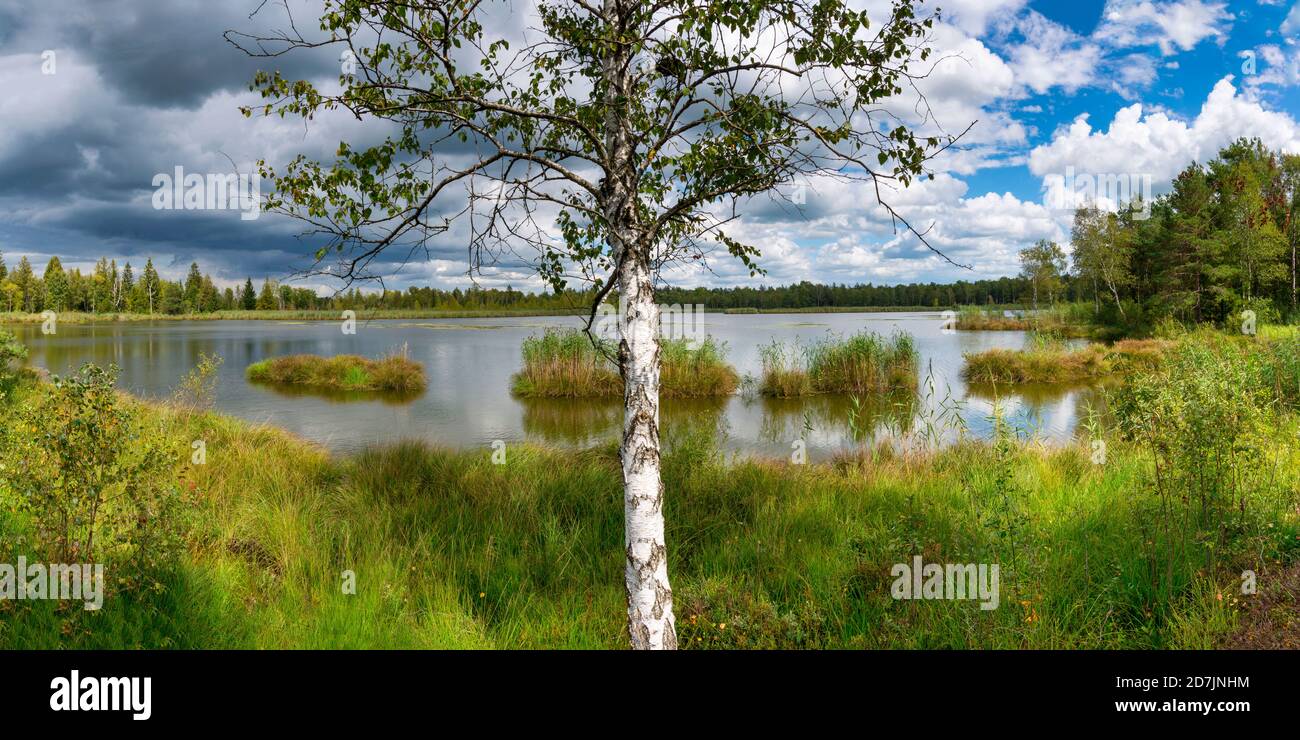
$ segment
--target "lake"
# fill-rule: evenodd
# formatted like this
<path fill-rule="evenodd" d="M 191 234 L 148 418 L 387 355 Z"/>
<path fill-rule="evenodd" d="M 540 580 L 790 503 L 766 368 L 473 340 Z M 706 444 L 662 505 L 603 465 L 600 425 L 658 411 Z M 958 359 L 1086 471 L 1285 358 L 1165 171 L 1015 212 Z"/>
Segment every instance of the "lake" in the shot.
<path fill-rule="evenodd" d="M 205 352 L 223 357 L 216 387 L 215 410 L 256 422 L 276 425 L 342 453 L 401 439 L 418 439 L 454 447 L 490 447 L 495 440 L 582 446 L 618 439 L 622 401 L 516 399 L 509 392 L 511 375 L 519 369 L 521 340 L 551 327 L 581 326 L 579 317 L 514 317 L 506 318 L 357 321 L 355 334 L 343 334 L 340 322 L 240 321 L 173 321 L 59 325 L 56 335 L 43 335 L 34 324 L 8 327 L 30 348 L 30 363 L 62 374 L 88 361 L 122 368 L 119 386 L 139 396 L 166 398 Z M 913 335 L 922 361 L 918 393 L 869 397 L 855 404 L 845 396 L 818 396 L 807 399 L 767 399 L 748 394 L 713 400 L 664 400 L 661 425 L 666 438 L 697 431 L 718 435 L 726 449 L 748 454 L 787 458 L 800 439 L 810 459 L 822 459 L 847 446 L 935 429 L 934 439 L 955 440 L 961 424 L 970 435 L 987 438 L 991 433 L 995 389 L 969 386 L 961 380 L 962 354 L 998 347 L 1021 348 L 1028 339 L 1024 332 L 943 332 L 939 312 L 883 313 L 704 314 L 702 330 L 727 343 L 728 359 L 741 375 L 760 375 L 759 347 L 774 340 L 808 342 L 832 334 L 846 335 L 865 329 L 888 334 L 900 329 Z M 243 377 L 246 366 L 262 359 L 296 353 L 382 355 L 406 346 L 411 358 L 425 365 L 429 389 L 411 401 L 361 394 L 324 396 L 251 384 Z M 1095 392 L 1087 388 L 997 388 L 1003 414 L 1018 430 L 1050 442 L 1069 439 Z"/>

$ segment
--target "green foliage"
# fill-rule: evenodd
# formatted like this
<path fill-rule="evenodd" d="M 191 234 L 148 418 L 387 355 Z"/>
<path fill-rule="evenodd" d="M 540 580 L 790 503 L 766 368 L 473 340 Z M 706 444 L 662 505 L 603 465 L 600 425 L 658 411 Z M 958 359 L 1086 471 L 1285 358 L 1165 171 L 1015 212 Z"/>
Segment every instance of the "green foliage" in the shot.
<path fill-rule="evenodd" d="M 185 377 L 173 393 L 172 400 L 177 405 L 194 410 L 206 409 L 211 407 L 214 401 L 217 381 L 217 373 L 224 360 L 219 355 L 200 353 L 198 362 Z"/>
<path fill-rule="evenodd" d="M 47 391 L 35 393 L 12 410 L 9 422 L 5 425 L 0 470 L 0 490 L 7 504 L 31 519 L 35 550 L 53 562 L 74 563 L 110 562 L 124 566 L 114 582 L 126 590 L 141 585 L 140 577 L 168 567 L 178 555 L 183 499 L 172 472 L 185 449 L 150 425 L 113 389 L 117 371 L 87 364 L 71 376 L 55 378 Z"/>
<path fill-rule="evenodd" d="M 564 289 L 575 271 L 599 288 L 610 284 L 627 255 L 644 262 L 705 257 L 700 239 L 721 245 L 755 274 L 760 250 L 725 233 L 714 206 L 795 183 L 803 175 L 826 171 L 904 185 L 929 174 L 925 163 L 953 137 L 919 137 L 905 118 L 883 112 L 879 103 L 903 93 L 913 68 L 931 56 L 925 43 L 935 21 L 904 0 L 873 18 L 842 0 L 705 1 L 679 5 L 621 3 L 601 12 L 583 3 L 546 2 L 537 6 L 539 43 L 513 49 L 481 4 L 429 8 L 387 1 L 337 0 L 326 5 L 320 20 L 321 39 L 289 44 L 289 51 L 328 46 L 380 27 L 383 39 L 355 56 L 355 70 L 341 74 L 335 87 L 261 71 L 250 84 L 265 102 L 241 108 L 244 115 L 311 117 L 341 106 L 388 125 L 389 137 L 366 147 L 342 141 L 331 162 L 298 157 L 281 166 L 263 165 L 262 172 L 274 188 L 265 207 L 313 222 L 333 238 L 315 254 L 319 261 L 338 259 L 352 276 L 368 268 L 365 252 L 409 240 L 420 242 L 450 227 L 447 219 L 429 219 L 429 203 L 475 180 L 496 182 L 510 203 L 471 223 L 475 260 L 500 246 L 502 230 L 539 248 L 539 274 L 556 290 Z M 542 202 L 556 206 L 560 240 L 536 237 L 519 214 Z M 442 142 L 457 138 L 478 158 L 458 170 L 438 154 Z M 842 84 L 810 84 L 805 95 L 777 94 L 777 87 L 830 74 Z M 256 54 L 259 40 L 231 32 L 226 38 Z M 790 55 L 778 66 L 771 57 L 773 33 Z"/>
<path fill-rule="evenodd" d="M 1121 434 L 1142 447 L 1154 462 L 1153 475 L 1135 483 L 1146 516 L 1142 520 L 1146 529 L 1160 531 L 1161 537 L 1149 536 L 1147 541 L 1167 547 L 1164 570 L 1155 567 L 1156 558 L 1151 555 L 1152 577 L 1169 594 L 1189 583 L 1196 568 L 1212 568 L 1248 547 L 1247 536 L 1259 536 L 1258 512 L 1253 507 L 1273 494 L 1276 432 L 1280 427 L 1268 398 L 1259 356 L 1228 341 L 1184 342 L 1168 354 L 1159 371 L 1139 377 L 1119 392 L 1113 405 Z"/>
<path fill-rule="evenodd" d="M 6 394 L 16 379 L 18 367 L 25 361 L 28 355 L 27 348 L 19 342 L 13 334 L 0 329 L 0 401 L 3 401 Z"/>

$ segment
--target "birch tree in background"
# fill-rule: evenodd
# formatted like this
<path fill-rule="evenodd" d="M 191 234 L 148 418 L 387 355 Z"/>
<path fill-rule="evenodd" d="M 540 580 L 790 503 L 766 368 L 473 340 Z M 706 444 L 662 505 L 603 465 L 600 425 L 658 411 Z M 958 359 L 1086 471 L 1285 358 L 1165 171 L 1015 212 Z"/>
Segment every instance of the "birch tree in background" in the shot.
<path fill-rule="evenodd" d="M 245 109 L 244 114 L 313 117 L 336 108 L 378 124 L 386 139 L 371 146 L 342 142 L 331 162 L 300 156 L 282 165 L 260 163 L 272 189 L 266 208 L 305 221 L 305 238 L 317 240 L 313 272 L 352 282 L 381 276 L 385 251 L 392 266 L 454 239 L 468 246 L 471 277 L 490 266 L 527 264 L 557 290 L 575 282 L 596 288 L 587 333 L 600 305 L 616 292 L 620 306 L 617 362 L 624 382 L 625 414 L 620 452 L 624 490 L 628 631 L 632 648 L 676 648 L 660 468 L 659 400 L 660 354 L 656 278 L 664 266 L 706 262 L 709 255 L 727 253 L 758 275 L 760 251 L 728 231 L 753 195 L 789 194 L 815 176 L 865 182 L 884 218 L 933 250 L 926 237 L 886 203 L 889 192 L 928 174 L 927 161 L 958 139 L 937 127 L 915 85 L 931 55 L 926 42 L 935 17 L 919 14 L 910 0 L 875 4 L 869 13 L 840 0 L 539 0 L 535 2 L 326 0 L 317 29 L 304 36 L 285 4 L 287 30 L 268 35 L 227 32 L 226 38 L 248 54 L 267 57 L 327 47 L 342 64 L 338 85 L 286 79 L 277 72 L 260 72 L 251 83 L 266 103 Z"/>

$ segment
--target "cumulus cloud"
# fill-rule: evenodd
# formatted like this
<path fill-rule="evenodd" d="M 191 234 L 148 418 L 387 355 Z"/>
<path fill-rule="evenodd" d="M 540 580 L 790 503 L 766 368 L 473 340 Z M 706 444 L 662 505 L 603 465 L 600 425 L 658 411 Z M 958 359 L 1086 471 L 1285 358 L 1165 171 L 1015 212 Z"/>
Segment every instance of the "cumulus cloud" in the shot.
<path fill-rule="evenodd" d="M 1063 203 L 1065 217 L 1071 201 L 1060 192 L 1071 188 L 1070 176 L 1128 177 L 1129 194 L 1137 193 L 1147 181 L 1156 194 L 1166 188 L 1175 175 L 1193 161 L 1204 162 L 1214 157 L 1221 148 L 1244 135 L 1257 136 L 1269 147 L 1289 152 L 1300 152 L 1300 125 L 1286 114 L 1266 109 L 1261 103 L 1238 94 L 1230 76 L 1216 83 L 1196 117 L 1186 121 L 1162 110 L 1145 111 L 1143 105 L 1135 104 L 1119 109 L 1105 130 L 1094 129 L 1088 115 L 1082 115 L 1055 133 L 1050 142 L 1033 148 L 1028 157 L 1029 170 L 1042 179 L 1046 203 Z"/>
<path fill-rule="evenodd" d="M 1203 40 L 1211 37 L 1221 43 L 1226 40 L 1234 15 L 1228 12 L 1224 3 L 1201 0 L 1174 0 L 1167 2 L 1152 0 L 1109 0 L 1103 12 L 1103 20 L 1093 36 L 1098 40 L 1119 47 L 1130 47 L 1156 45 L 1166 57 L 1178 50 L 1190 50 Z"/>
<path fill-rule="evenodd" d="M 1093 84 L 1103 59 L 1103 52 L 1100 46 L 1034 11 L 1029 11 L 1018 23 L 1017 30 L 1023 37 L 1023 42 L 1009 47 L 1010 62 L 1018 82 L 1035 93 L 1044 93 L 1057 88 L 1068 93 Z"/>

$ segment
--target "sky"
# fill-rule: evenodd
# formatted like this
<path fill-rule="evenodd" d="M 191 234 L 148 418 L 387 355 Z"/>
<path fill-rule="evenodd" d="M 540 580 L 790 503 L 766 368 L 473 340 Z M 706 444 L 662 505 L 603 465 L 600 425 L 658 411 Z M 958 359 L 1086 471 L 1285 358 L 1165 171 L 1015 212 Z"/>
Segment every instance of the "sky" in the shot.
<path fill-rule="evenodd" d="M 1205 162 L 1238 136 L 1258 137 L 1271 148 L 1300 154 L 1300 0 L 1059 0 L 945 0 L 920 6 L 942 11 L 931 38 L 934 67 L 920 84 L 940 130 L 956 133 L 973 124 L 958 146 L 931 163 L 935 177 L 889 195 L 889 203 L 965 270 L 938 259 L 907 233 L 893 229 L 862 184 L 815 178 L 801 185 L 806 202 L 792 208 L 784 196 L 750 202 L 730 234 L 760 248 L 766 275 L 756 279 L 724 253 L 710 257 L 708 269 L 674 268 L 663 276 L 672 285 L 948 282 L 1016 274 L 1019 250 L 1043 238 L 1068 246 L 1072 196 L 1090 176 L 1157 195 L 1192 161 Z M 260 99 L 246 89 L 254 73 L 269 62 L 248 57 L 222 39 L 224 30 L 263 32 L 283 27 L 284 9 L 258 9 L 263 0 L 0 0 L 0 251 L 11 268 L 25 254 L 40 272 L 52 254 L 86 272 L 101 255 L 140 267 L 149 256 L 162 274 L 176 279 L 195 261 L 221 285 L 285 278 L 310 265 L 313 247 L 297 222 L 270 214 L 244 219 L 238 210 L 155 209 L 159 174 L 250 172 L 258 159 L 281 165 L 299 153 L 328 161 L 340 141 L 376 141 L 382 131 L 344 115 L 301 120 L 241 116 L 238 107 Z M 388 286 L 468 287 L 465 235 L 453 229 L 432 244 L 428 260 L 395 255 L 381 265 Z M 337 81 L 340 61 L 325 50 L 288 54 L 273 63 L 286 77 Z M 474 281 L 486 287 L 542 288 L 526 264 L 516 261 L 492 266 Z M 521 22 L 532 3 L 495 0 L 502 22 Z M 287 0 L 300 26 L 314 29 L 313 0 Z M 310 277 L 299 284 L 325 292 L 338 286 Z"/>

